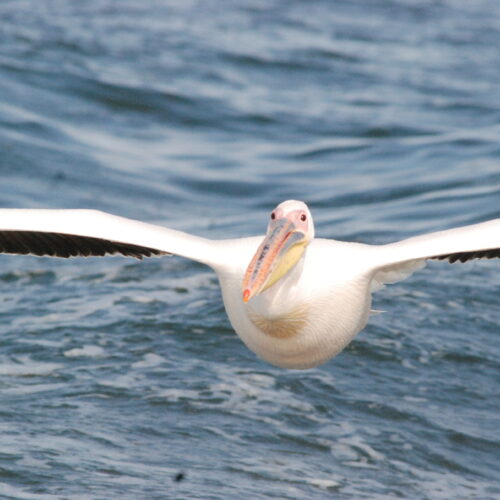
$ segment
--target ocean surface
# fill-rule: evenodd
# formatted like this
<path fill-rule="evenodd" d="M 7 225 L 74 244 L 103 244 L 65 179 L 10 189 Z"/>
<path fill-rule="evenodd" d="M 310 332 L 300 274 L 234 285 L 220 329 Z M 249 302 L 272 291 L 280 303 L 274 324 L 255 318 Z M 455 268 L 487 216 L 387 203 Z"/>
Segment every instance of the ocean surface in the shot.
<path fill-rule="evenodd" d="M 0 207 L 95 208 L 217 239 L 264 233 L 270 209 L 287 198 L 309 203 L 319 237 L 377 243 L 500 217 L 500 3 L 496 0 L 247 0 L 233 1 L 85 0 L 4 0 L 0 2 Z M 128 258 L 58 259 L 0 256 L 0 498 L 5 499 L 369 499 L 500 499 L 500 261 L 479 261 L 462 265 L 434 262 L 405 281 L 376 292 L 373 308 L 382 310 L 342 354 L 320 367 L 302 372 L 275 368 L 258 359 L 235 335 L 225 315 L 215 274 L 201 265 L 175 257 L 138 261 Z"/>

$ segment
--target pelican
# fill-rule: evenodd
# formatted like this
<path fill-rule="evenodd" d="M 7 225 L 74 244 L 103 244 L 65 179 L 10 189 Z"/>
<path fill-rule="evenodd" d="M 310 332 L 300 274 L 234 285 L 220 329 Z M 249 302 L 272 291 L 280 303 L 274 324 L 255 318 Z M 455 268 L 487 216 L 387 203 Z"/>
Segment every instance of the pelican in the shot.
<path fill-rule="evenodd" d="M 474 259 L 500 257 L 500 219 L 414 237 L 386 245 L 375 245 L 316 238 L 312 216 L 306 204 L 300 201 L 288 200 L 278 205 L 270 214 L 266 235 L 236 239 L 212 240 L 170 229 L 93 210 L 0 209 L 0 252 L 11 254 L 28 254 L 57 257 L 123 255 L 137 258 L 166 255 L 177 255 L 208 265 L 217 274 L 226 311 L 233 328 L 248 348 L 271 364 L 290 369 L 307 369 L 324 363 L 342 351 L 366 324 L 370 315 L 371 293 L 386 284 L 402 280 L 424 265 L 427 259 L 465 262 Z"/>

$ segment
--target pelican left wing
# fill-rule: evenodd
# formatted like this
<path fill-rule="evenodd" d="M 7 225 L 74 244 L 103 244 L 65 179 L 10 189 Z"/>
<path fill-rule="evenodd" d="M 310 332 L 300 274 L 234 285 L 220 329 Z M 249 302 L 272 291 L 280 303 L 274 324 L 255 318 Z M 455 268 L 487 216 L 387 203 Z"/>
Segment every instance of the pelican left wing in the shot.
<path fill-rule="evenodd" d="M 483 259 L 500 258 L 500 218 L 485 222 L 409 238 L 398 242 L 377 247 L 379 263 L 374 278 L 375 290 L 380 284 L 391 283 L 404 279 L 415 271 L 423 267 L 427 259 L 440 260 L 447 260 L 451 263 L 458 262 L 466 262 L 473 259 Z"/>
<path fill-rule="evenodd" d="M 119 254 L 140 258 L 161 255 L 175 254 L 205 263 L 210 263 L 209 240 L 178 231 L 93 210 L 0 209 L 0 253 L 42 255 L 58 257 L 89 256 L 103 256 L 109 254 Z"/>

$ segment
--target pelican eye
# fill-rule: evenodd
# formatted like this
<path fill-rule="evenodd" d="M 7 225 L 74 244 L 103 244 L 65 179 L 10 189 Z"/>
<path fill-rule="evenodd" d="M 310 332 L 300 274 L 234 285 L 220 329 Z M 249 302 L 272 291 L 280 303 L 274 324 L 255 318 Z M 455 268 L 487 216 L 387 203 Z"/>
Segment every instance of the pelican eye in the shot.
<path fill-rule="evenodd" d="M 276 217 L 275 212 L 272 212 L 270 217 L 271 217 L 272 220 L 275 220 Z"/>
<path fill-rule="evenodd" d="M 306 214 L 302 214 L 300 217 L 300 220 L 304 222 L 304 220 L 305 222 L 307 218 Z"/>

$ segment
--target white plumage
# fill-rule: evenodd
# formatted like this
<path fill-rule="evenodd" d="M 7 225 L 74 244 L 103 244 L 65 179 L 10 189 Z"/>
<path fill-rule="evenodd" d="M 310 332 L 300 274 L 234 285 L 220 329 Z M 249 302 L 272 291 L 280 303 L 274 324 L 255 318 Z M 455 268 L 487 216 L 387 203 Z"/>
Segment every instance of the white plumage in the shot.
<path fill-rule="evenodd" d="M 370 245 L 315 238 L 311 215 L 306 205 L 297 201 L 288 201 L 281 204 L 272 212 L 267 236 L 216 241 L 194 236 L 170 229 L 91 210 L 0 209 L 0 252 L 60 256 L 93 255 L 120 253 L 137 257 L 157 254 L 174 254 L 206 264 L 217 272 L 226 310 L 233 327 L 245 344 L 262 358 L 273 364 L 284 367 L 302 369 L 319 365 L 339 353 L 366 324 L 370 312 L 371 292 L 384 284 L 403 279 L 424 265 L 426 259 L 469 260 L 473 258 L 500 257 L 500 219 L 411 238 L 387 245 Z"/>

